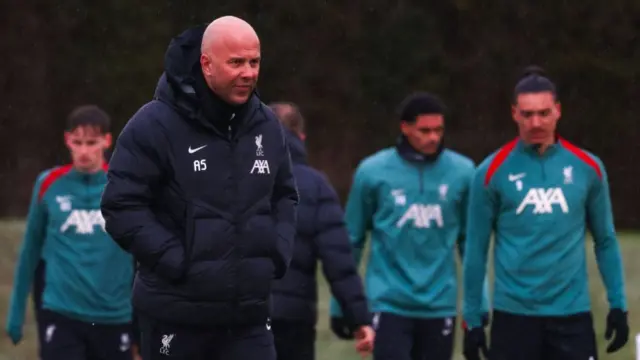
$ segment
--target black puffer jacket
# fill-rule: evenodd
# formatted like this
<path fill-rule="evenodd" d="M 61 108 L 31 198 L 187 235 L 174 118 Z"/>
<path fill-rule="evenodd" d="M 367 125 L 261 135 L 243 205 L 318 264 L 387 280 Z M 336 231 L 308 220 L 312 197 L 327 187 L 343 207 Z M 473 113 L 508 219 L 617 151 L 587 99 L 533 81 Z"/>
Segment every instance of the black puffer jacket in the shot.
<path fill-rule="evenodd" d="M 274 310 L 273 315 L 274 320 L 294 321 L 315 324 L 317 317 L 317 264 L 320 259 L 324 274 L 330 285 L 332 293 L 341 304 L 345 314 L 351 324 L 360 325 L 370 324 L 370 317 L 362 283 L 356 267 L 344 222 L 344 213 L 334 190 L 324 175 L 308 165 L 303 143 L 297 136 L 288 132 L 291 155 L 294 164 L 293 169 L 300 195 L 300 203 L 297 214 L 297 233 L 291 266 L 285 277 L 274 284 L 273 295 Z"/>
<path fill-rule="evenodd" d="M 165 322 L 200 325 L 264 323 L 270 314 L 270 296 L 273 280 L 284 276 L 291 259 L 295 230 L 295 208 L 297 196 L 286 137 L 274 114 L 254 94 L 244 106 L 233 107 L 222 102 L 205 85 L 198 63 L 203 26 L 190 29 L 173 40 L 166 53 L 165 72 L 159 81 L 154 99 L 142 107 L 129 121 L 118 138 L 111 160 L 102 205 L 107 231 L 120 246 L 132 253 L 140 264 L 134 286 L 133 302 L 138 311 Z"/>

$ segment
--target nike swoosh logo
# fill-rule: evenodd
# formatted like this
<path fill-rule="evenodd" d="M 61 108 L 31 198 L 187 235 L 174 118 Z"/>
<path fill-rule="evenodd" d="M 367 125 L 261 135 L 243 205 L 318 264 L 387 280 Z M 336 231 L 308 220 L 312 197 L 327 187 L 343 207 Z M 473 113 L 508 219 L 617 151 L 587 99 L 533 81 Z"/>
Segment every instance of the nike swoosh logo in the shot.
<path fill-rule="evenodd" d="M 523 178 L 527 174 L 523 173 L 518 173 L 520 174 L 509 174 L 508 176 L 508 180 L 511 181 L 515 181 Z"/>
<path fill-rule="evenodd" d="M 193 150 L 190 146 L 188 150 L 189 154 L 192 154 L 206 147 L 208 145 L 205 145 L 194 149 Z"/>

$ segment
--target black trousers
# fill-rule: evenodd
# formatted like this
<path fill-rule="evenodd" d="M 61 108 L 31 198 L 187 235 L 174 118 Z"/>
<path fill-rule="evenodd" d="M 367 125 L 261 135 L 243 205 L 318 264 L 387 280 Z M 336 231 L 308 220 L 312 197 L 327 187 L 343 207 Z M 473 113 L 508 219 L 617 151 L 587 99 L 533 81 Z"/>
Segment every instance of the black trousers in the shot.
<path fill-rule="evenodd" d="M 494 311 L 491 328 L 490 360 L 597 360 L 596 342 L 591 313 L 583 313 L 567 316 L 542 317 L 518 315 L 500 311 Z"/>
<path fill-rule="evenodd" d="M 274 341 L 270 323 L 259 325 L 223 327 L 202 329 L 163 323 L 155 320 L 145 315 L 138 314 L 138 323 L 141 333 L 141 354 L 144 360 L 165 360 L 169 359 L 192 360 L 276 360 Z"/>
<path fill-rule="evenodd" d="M 315 341 L 316 335 L 315 324 L 301 322 L 283 321 L 274 320 L 272 324 L 272 329 L 275 340 L 275 345 L 277 356 L 277 360 L 315 360 Z"/>
<path fill-rule="evenodd" d="M 375 314 L 374 321 L 376 332 L 374 351 L 374 360 L 450 360 L 453 354 L 456 317 L 425 319 L 403 317 L 388 313 Z"/>
<path fill-rule="evenodd" d="M 44 328 L 42 340 L 41 355 L 42 360 L 132 360 L 130 324 L 121 324 L 115 325 L 87 323 L 71 319 L 57 313 L 41 309 L 41 320 Z"/>

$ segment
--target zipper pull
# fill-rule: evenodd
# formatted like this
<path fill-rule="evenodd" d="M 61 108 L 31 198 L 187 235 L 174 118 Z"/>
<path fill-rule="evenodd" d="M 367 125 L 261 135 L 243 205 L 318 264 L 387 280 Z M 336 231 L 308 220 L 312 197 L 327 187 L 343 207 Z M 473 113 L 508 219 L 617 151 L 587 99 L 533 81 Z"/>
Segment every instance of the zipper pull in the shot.
<path fill-rule="evenodd" d="M 231 124 L 229 124 L 228 129 L 228 139 L 231 140 L 232 140 L 233 136 L 232 132 L 232 128 Z M 232 113 L 230 118 L 229 121 L 230 123 L 235 117 L 235 113 Z"/>

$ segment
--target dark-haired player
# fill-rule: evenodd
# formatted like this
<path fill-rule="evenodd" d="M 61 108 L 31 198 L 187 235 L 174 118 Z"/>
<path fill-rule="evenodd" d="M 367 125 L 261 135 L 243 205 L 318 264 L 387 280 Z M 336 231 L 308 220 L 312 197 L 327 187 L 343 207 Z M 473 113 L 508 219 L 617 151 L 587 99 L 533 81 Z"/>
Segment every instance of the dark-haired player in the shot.
<path fill-rule="evenodd" d="M 369 231 L 371 240 L 371 253 L 366 273 L 366 290 L 374 316 L 373 324 L 376 329 L 374 359 L 410 360 L 415 359 L 449 360 L 452 356 L 457 308 L 457 275 L 455 259 L 456 247 L 460 250 L 464 232 L 468 188 L 475 166 L 470 159 L 444 147 L 443 138 L 445 127 L 445 105 L 436 97 L 427 93 L 418 93 L 410 96 L 401 104 L 399 117 L 401 134 L 395 147 L 386 148 L 364 159 L 356 170 L 346 209 L 346 222 L 356 258 L 359 262 Z M 340 316 L 335 302 L 332 307 L 332 328 L 339 334 L 350 328 Z"/>
<path fill-rule="evenodd" d="M 486 353 L 486 340 L 481 324 L 481 301 L 482 289 L 477 283 L 485 276 L 490 238 L 494 232 L 494 254 L 495 278 L 490 356 L 491 360 L 597 360 L 596 342 L 593 328 L 586 266 L 585 233 L 588 228 L 593 235 L 596 258 L 606 288 L 610 309 L 607 319 L 606 338 L 613 338 L 606 352 L 615 352 L 625 345 L 629 334 L 622 262 L 613 222 L 606 171 L 599 158 L 557 136 L 556 125 L 561 113 L 555 86 L 538 68 L 527 71 L 515 87 L 512 114 L 519 130 L 519 136 L 488 157 L 477 169 L 471 186 L 464 267 L 464 318 L 468 326 L 465 337 L 464 353 L 467 359 L 479 359 L 481 351 Z"/>
<path fill-rule="evenodd" d="M 26 232 L 15 271 L 13 289 L 6 330 L 15 345 L 21 340 L 27 299 L 39 260 L 44 260 L 45 282 L 39 319 L 41 330 L 41 359 L 46 360 L 131 360 L 131 298 L 133 259 L 110 239 L 104 229 L 105 225 L 100 209 L 100 200 L 106 181 L 106 165 L 103 152 L 111 146 L 110 119 L 104 111 L 93 105 L 78 107 L 70 115 L 64 138 L 71 155 L 72 163 L 45 171 L 36 179 L 28 215 Z"/>

